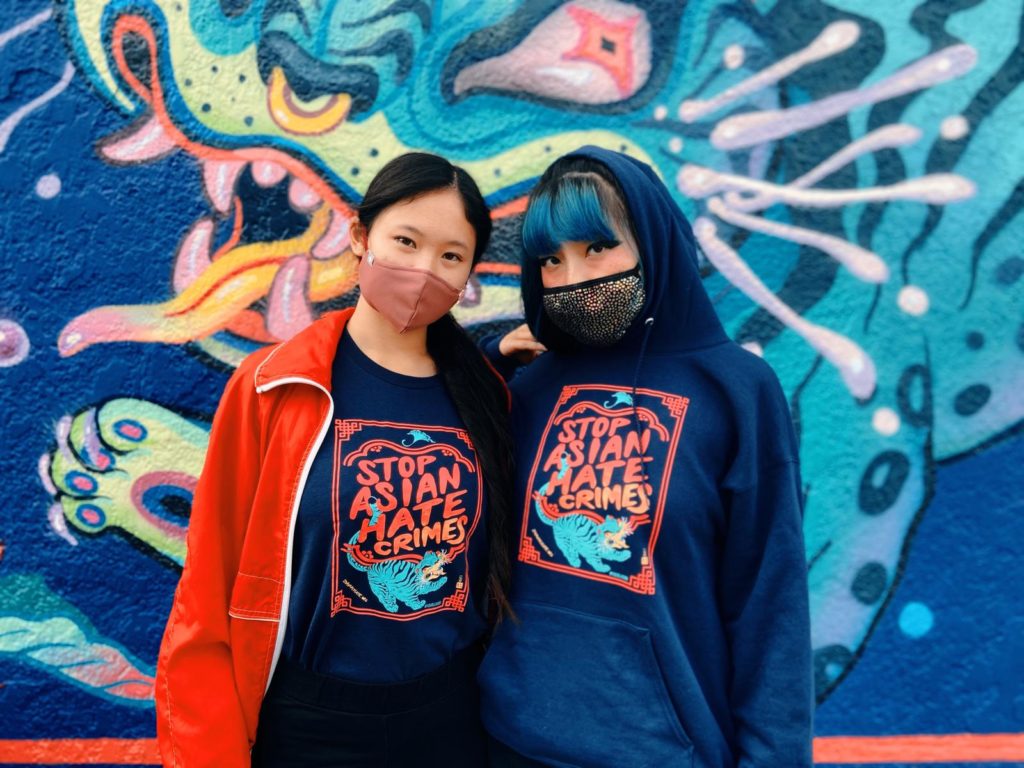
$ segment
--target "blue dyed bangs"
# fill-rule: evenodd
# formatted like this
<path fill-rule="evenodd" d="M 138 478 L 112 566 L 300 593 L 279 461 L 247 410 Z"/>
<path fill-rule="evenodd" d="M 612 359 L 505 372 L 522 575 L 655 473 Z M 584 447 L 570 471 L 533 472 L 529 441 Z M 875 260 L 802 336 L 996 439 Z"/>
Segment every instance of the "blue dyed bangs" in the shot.
<path fill-rule="evenodd" d="M 522 228 L 522 240 L 526 259 L 537 259 L 551 255 L 557 252 L 562 243 L 575 241 L 586 242 L 618 239 L 608 220 L 608 215 L 603 206 L 600 192 L 594 180 L 581 175 L 567 176 L 561 178 L 555 188 L 546 190 L 531 201 L 524 217 Z"/>

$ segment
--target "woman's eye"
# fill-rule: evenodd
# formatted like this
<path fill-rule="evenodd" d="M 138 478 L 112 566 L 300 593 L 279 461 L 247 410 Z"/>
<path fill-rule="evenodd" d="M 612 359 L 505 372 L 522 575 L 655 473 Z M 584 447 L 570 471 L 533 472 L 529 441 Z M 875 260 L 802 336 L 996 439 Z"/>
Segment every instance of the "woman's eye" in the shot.
<path fill-rule="evenodd" d="M 590 253 L 598 254 L 606 250 L 611 250 L 619 245 L 619 241 L 609 240 L 604 241 L 598 241 L 590 245 L 588 249 Z"/>
<path fill-rule="evenodd" d="M 443 258 L 450 261 L 457 262 L 462 262 L 464 259 L 462 255 L 454 252 L 447 252 L 443 254 Z"/>
<path fill-rule="evenodd" d="M 542 257 L 539 261 L 541 268 L 552 267 L 560 263 L 558 258 L 554 256 L 549 256 L 545 257 Z"/>
<path fill-rule="evenodd" d="M 394 240 L 400 243 L 401 245 L 409 247 L 415 247 L 415 242 L 409 238 L 404 236 L 399 235 L 394 237 Z"/>

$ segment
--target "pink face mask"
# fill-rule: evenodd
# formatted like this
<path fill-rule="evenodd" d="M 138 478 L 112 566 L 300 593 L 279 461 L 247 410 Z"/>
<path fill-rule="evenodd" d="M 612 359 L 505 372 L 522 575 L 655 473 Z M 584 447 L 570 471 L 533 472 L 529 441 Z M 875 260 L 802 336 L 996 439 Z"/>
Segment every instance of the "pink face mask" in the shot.
<path fill-rule="evenodd" d="M 401 333 L 410 329 L 424 327 L 434 322 L 446 314 L 462 296 L 463 292 L 428 270 L 385 264 L 368 251 L 359 263 L 358 276 L 361 293 L 372 307 L 381 314 Z"/>

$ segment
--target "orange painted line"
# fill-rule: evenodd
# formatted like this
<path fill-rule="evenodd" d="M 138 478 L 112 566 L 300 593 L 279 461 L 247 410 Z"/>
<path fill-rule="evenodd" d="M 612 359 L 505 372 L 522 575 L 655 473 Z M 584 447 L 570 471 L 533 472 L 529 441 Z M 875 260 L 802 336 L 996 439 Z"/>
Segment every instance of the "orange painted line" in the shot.
<path fill-rule="evenodd" d="M 505 263 L 493 262 L 482 262 L 475 267 L 475 272 L 486 274 L 494 274 L 513 275 L 517 276 L 521 274 L 521 269 L 518 265 Z"/>
<path fill-rule="evenodd" d="M 1024 762 L 1024 734 L 953 734 L 949 735 L 918 735 L 879 737 L 819 737 L 814 740 L 814 760 L 816 764 L 863 764 L 914 763 L 1015 762 Z"/>
<path fill-rule="evenodd" d="M 227 241 L 211 256 L 211 262 L 216 260 L 232 250 L 239 242 L 243 227 L 244 221 L 242 201 L 239 197 L 234 197 L 234 217 L 231 235 Z"/>
<path fill-rule="evenodd" d="M 300 161 L 282 151 L 265 147 L 253 147 L 234 149 L 222 149 L 211 147 L 189 140 L 173 123 L 166 108 L 157 53 L 156 35 L 148 21 L 140 15 L 125 14 L 118 17 L 114 23 L 112 49 L 117 67 L 131 88 L 149 105 L 167 136 L 178 146 L 194 156 L 203 160 L 242 160 L 246 161 L 271 160 L 285 167 L 289 173 L 307 183 L 336 211 L 351 211 L 350 206 L 317 174 Z M 152 89 L 148 87 L 135 76 L 127 62 L 124 41 L 128 34 L 136 35 L 144 40 L 148 48 Z"/>
<path fill-rule="evenodd" d="M 0 764 L 11 763 L 34 765 L 61 764 L 83 765 L 98 764 L 129 765 L 161 765 L 156 739 L 132 739 L 98 738 L 89 739 L 0 740 Z"/>
<path fill-rule="evenodd" d="M 953 734 L 880 737 L 819 737 L 814 740 L 814 762 L 820 765 L 915 763 L 929 764 L 962 763 L 1024 762 L 1024 734 Z M 66 764 L 160 765 L 156 739 L 101 739 L 0 740 L 0 764 L 16 763 L 30 765 Z"/>
<path fill-rule="evenodd" d="M 492 210 L 492 219 L 499 219 L 525 212 L 529 196 L 523 195 Z"/>

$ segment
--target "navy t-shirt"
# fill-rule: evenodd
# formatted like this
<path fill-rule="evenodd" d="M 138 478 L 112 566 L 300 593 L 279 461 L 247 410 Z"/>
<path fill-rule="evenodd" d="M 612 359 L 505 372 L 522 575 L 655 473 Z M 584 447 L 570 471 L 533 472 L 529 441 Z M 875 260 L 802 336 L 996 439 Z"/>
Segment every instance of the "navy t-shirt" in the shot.
<path fill-rule="evenodd" d="M 334 421 L 316 455 L 301 499 L 295 531 L 292 587 L 283 654 L 308 670 L 360 682 L 384 683 L 406 681 L 439 667 L 485 633 L 486 541 L 483 482 L 473 446 L 440 376 L 414 377 L 393 373 L 369 359 L 345 331 L 333 364 Z"/>

